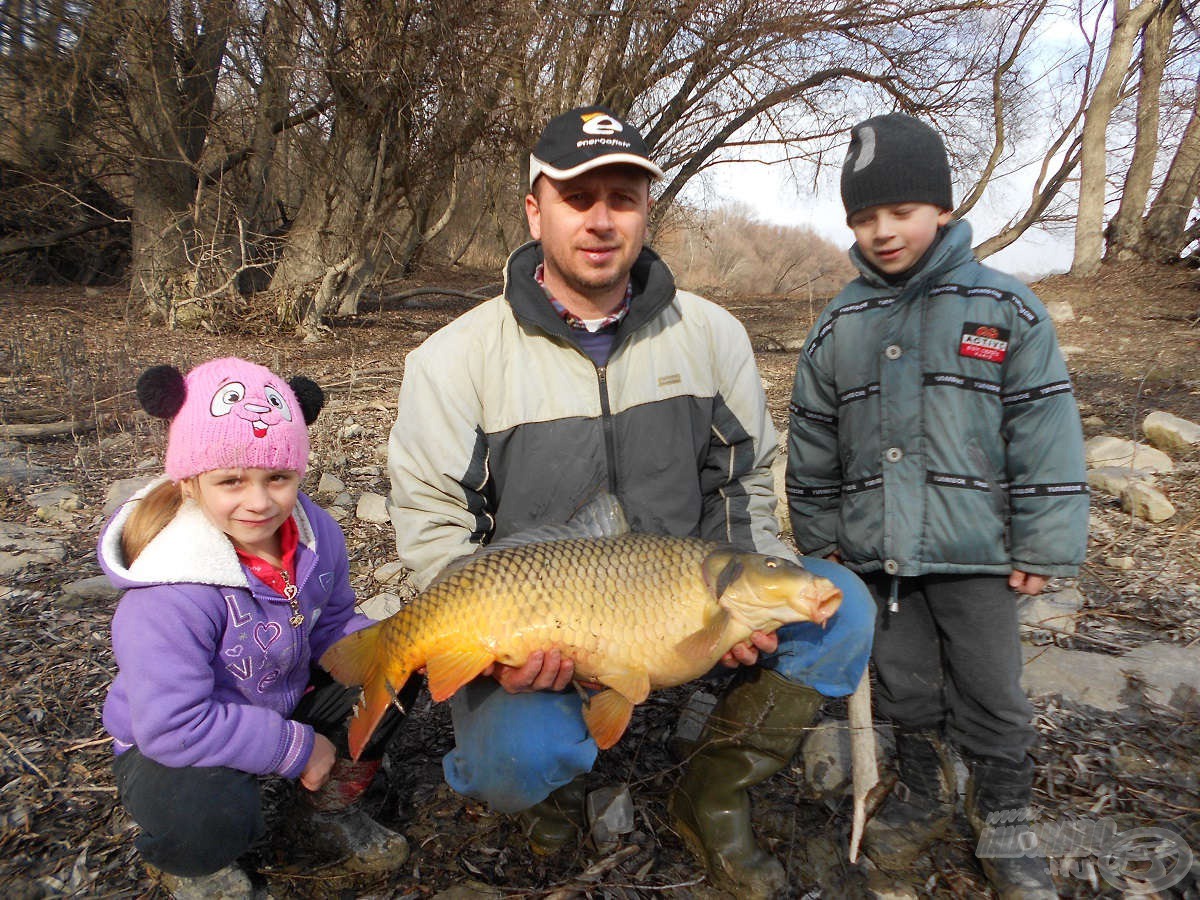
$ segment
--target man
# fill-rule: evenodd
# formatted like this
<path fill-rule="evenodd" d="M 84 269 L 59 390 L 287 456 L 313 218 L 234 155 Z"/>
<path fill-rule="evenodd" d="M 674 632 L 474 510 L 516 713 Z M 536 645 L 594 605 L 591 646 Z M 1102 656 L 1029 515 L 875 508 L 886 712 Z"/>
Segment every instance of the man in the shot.
<path fill-rule="evenodd" d="M 790 558 L 794 555 L 779 541 L 770 466 L 777 444 L 748 337 L 732 315 L 696 295 L 677 290 L 670 269 L 644 243 L 651 203 L 650 184 L 663 176 L 636 129 L 601 107 L 571 109 L 548 123 L 532 155 L 525 209 L 533 241 L 517 249 L 507 262 L 504 292 L 441 329 L 408 357 L 389 446 L 390 506 L 400 556 L 423 589 L 445 565 L 491 541 L 540 524 L 561 523 L 601 489 L 620 498 L 633 530 L 700 537 Z M 826 629 L 802 622 L 734 647 L 723 662 L 750 668 L 720 701 L 671 801 L 673 822 L 706 864 L 715 883 L 751 897 L 769 897 L 787 884 L 783 867 L 756 844 L 751 829 L 748 789 L 787 765 L 823 697 L 850 694 L 865 667 L 871 641 L 873 605 L 857 577 L 833 563 L 814 559 L 812 567 L 837 581 L 846 599 Z M 504 812 L 519 812 L 535 851 L 551 853 L 571 840 L 582 817 L 583 783 L 598 752 L 581 720 L 581 698 L 569 690 L 574 663 L 554 651 L 534 654 L 521 668 L 498 666 L 451 699 L 457 747 L 444 760 L 449 785 Z"/>

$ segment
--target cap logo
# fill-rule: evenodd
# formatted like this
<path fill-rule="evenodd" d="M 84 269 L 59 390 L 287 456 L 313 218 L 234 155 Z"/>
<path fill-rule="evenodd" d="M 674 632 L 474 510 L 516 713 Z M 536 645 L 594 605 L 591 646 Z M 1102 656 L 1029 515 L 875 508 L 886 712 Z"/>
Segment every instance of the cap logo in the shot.
<path fill-rule="evenodd" d="M 875 154 L 876 138 L 874 128 L 869 126 L 858 129 L 857 134 L 860 144 L 859 152 L 852 171 L 857 172 L 867 167 L 873 162 Z"/>
<path fill-rule="evenodd" d="M 581 116 L 583 121 L 582 128 L 584 133 L 595 136 L 604 136 L 616 134 L 623 130 L 622 123 L 613 117 L 603 113 L 589 113 Z"/>

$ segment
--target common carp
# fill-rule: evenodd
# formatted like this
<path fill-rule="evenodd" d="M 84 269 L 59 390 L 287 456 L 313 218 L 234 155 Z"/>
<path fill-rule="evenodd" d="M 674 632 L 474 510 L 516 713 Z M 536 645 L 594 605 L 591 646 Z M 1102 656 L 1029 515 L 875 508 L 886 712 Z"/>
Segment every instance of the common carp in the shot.
<path fill-rule="evenodd" d="M 539 528 L 498 542 L 448 568 L 427 589 L 390 618 L 342 639 L 324 654 L 320 664 L 345 685 L 364 685 L 363 699 L 349 729 L 349 748 L 356 759 L 394 697 L 414 672 L 424 666 L 433 700 L 444 701 L 494 662 L 519 667 L 533 651 L 557 649 L 574 661 L 576 682 L 604 687 L 585 702 L 584 721 L 599 748 L 612 747 L 626 730 L 635 704 L 644 702 L 650 690 L 685 683 L 708 672 L 730 648 L 756 631 L 770 632 L 788 622 L 811 621 L 823 625 L 838 608 L 842 593 L 830 580 L 813 575 L 790 560 L 738 550 L 707 540 L 630 532 L 617 499 L 605 494 L 588 504 L 567 525 Z"/>

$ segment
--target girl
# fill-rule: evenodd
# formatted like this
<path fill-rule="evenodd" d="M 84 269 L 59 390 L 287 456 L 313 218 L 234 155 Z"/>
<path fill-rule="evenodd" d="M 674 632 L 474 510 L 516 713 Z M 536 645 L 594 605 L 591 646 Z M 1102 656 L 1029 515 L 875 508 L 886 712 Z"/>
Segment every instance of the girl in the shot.
<path fill-rule="evenodd" d="M 265 832 L 258 776 L 272 775 L 299 780 L 305 790 L 294 824 L 298 833 L 345 858 L 353 871 L 385 871 L 400 866 L 408 854 L 404 838 L 367 818 L 359 803 L 402 716 L 393 711 L 385 734 L 352 763 L 345 745 L 345 722 L 358 692 L 341 687 L 312 665 L 337 639 L 373 623 L 355 610 L 344 536 L 332 518 L 298 490 L 310 453 L 307 429 L 324 404 L 323 391 L 307 378 L 285 380 L 246 360 L 227 358 L 204 363 L 185 376 L 169 365 L 148 369 L 137 382 L 138 400 L 150 414 L 171 419 L 164 476 L 122 506 L 102 531 L 98 559 L 115 586 L 125 590 L 112 622 L 112 642 L 118 670 L 104 706 L 103 721 L 114 742 L 116 779 L 120 800 L 141 829 L 135 845 L 177 895 L 202 895 L 220 888 L 228 896 L 251 896 L 250 879 L 233 861 Z"/>

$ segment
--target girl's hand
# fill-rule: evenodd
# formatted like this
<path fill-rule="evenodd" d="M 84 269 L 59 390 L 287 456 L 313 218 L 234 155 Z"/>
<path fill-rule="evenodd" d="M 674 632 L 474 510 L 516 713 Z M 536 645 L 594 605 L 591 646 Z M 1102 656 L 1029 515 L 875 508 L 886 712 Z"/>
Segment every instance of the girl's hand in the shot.
<path fill-rule="evenodd" d="M 741 665 L 751 666 L 757 663 L 760 651 L 764 653 L 774 653 L 778 647 L 778 636 L 774 632 L 766 633 L 754 631 L 749 640 L 734 645 L 721 659 L 721 664 L 730 668 L 735 668 Z"/>
<path fill-rule="evenodd" d="M 323 735 L 316 733 L 311 755 L 300 777 L 300 781 L 303 787 L 311 792 L 315 792 L 327 782 L 336 759 L 336 751 L 330 740 Z"/>

